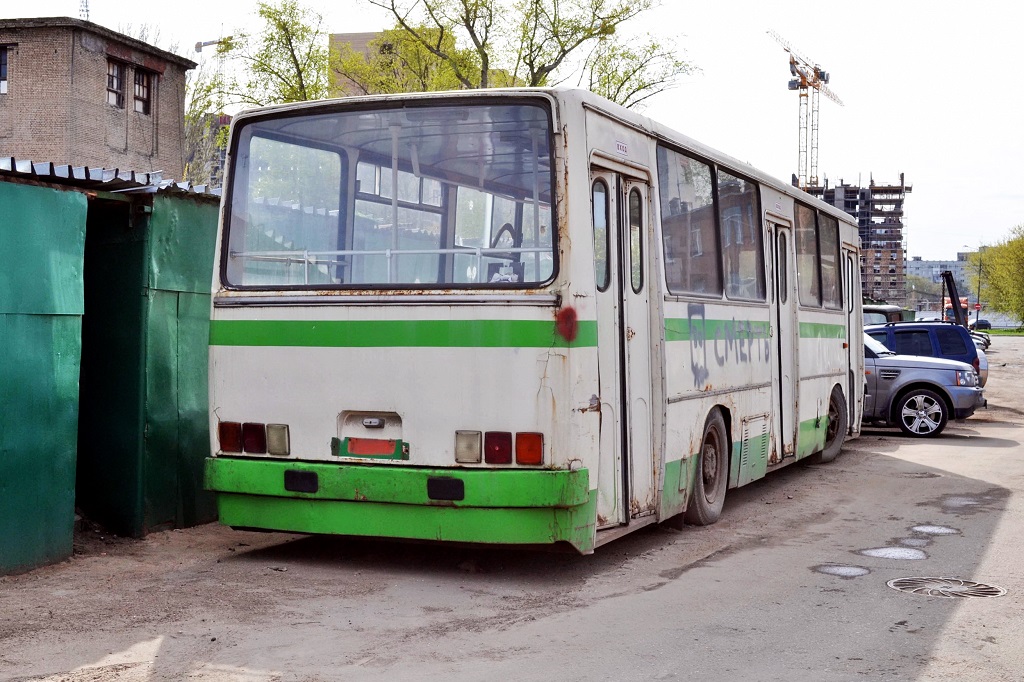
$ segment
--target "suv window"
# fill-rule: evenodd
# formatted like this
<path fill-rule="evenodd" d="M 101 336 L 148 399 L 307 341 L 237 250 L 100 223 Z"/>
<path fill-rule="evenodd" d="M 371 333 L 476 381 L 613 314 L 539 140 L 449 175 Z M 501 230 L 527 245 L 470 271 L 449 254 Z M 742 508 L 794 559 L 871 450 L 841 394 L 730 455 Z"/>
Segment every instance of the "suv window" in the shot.
<path fill-rule="evenodd" d="M 937 328 L 936 332 L 941 354 L 945 356 L 948 355 L 963 355 L 969 353 L 963 337 L 958 331 L 952 328 Z"/>
<path fill-rule="evenodd" d="M 884 346 L 887 344 L 887 332 L 884 330 L 867 333 L 869 336 L 880 343 Z"/>
<path fill-rule="evenodd" d="M 865 332 L 895 352 L 901 354 L 937 357 L 959 361 L 979 367 L 980 357 L 966 329 L 952 324 L 934 321 L 888 323 L 884 325 L 870 325 L 865 327 Z"/>
<path fill-rule="evenodd" d="M 932 344 L 928 332 L 923 330 L 895 331 L 895 350 L 898 354 L 909 355 L 921 355 L 930 356 L 934 354 Z"/>

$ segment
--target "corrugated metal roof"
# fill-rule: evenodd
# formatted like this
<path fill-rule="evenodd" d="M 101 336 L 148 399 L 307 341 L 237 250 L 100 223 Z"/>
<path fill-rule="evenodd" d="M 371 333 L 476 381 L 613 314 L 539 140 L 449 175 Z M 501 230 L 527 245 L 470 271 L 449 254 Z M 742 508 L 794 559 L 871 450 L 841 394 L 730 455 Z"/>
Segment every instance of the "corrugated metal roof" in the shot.
<path fill-rule="evenodd" d="M 11 175 L 82 188 L 94 189 L 111 192 L 152 193 L 164 191 L 192 193 L 219 197 L 222 189 L 165 179 L 160 171 L 149 172 L 104 168 L 94 168 L 87 166 L 75 166 L 45 162 L 40 163 L 11 157 L 0 157 L 0 175 Z"/>

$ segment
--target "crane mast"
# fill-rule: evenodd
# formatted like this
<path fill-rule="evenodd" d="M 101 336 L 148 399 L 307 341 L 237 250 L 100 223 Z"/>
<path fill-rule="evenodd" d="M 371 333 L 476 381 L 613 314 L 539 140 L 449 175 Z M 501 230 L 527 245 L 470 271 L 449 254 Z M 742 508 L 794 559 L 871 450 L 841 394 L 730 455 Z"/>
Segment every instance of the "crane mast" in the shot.
<path fill-rule="evenodd" d="M 799 96 L 798 123 L 798 184 L 801 189 L 818 185 L 818 141 L 819 119 L 819 94 L 824 93 L 827 97 L 841 106 L 844 105 L 838 96 L 826 86 L 831 76 L 817 64 L 801 56 L 787 41 L 774 31 L 766 32 L 777 41 L 789 55 L 790 71 L 792 78 L 788 83 L 788 89 L 798 91 Z"/>

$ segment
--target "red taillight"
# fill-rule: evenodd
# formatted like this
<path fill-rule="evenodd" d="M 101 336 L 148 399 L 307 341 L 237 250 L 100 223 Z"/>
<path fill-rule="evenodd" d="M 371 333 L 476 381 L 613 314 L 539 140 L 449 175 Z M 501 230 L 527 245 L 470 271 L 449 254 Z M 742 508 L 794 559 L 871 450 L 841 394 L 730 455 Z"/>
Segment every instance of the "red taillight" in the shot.
<path fill-rule="evenodd" d="M 245 453 L 264 454 L 267 452 L 267 441 L 265 424 L 261 423 L 244 423 L 242 426 L 242 442 Z"/>
<path fill-rule="evenodd" d="M 972 364 L 976 372 L 980 373 L 980 357 L 975 357 Z"/>
<path fill-rule="evenodd" d="M 543 461 L 543 435 L 540 433 L 527 433 L 521 432 L 516 434 L 516 440 L 515 444 L 516 454 L 516 463 L 523 465 L 540 465 Z"/>
<path fill-rule="evenodd" d="M 511 432 L 486 432 L 484 438 L 484 461 L 489 464 L 510 464 L 512 461 L 512 446 L 513 440 Z"/>
<path fill-rule="evenodd" d="M 218 423 L 218 433 L 220 448 L 221 452 L 242 452 L 242 427 L 241 423 L 235 422 L 222 422 Z"/>

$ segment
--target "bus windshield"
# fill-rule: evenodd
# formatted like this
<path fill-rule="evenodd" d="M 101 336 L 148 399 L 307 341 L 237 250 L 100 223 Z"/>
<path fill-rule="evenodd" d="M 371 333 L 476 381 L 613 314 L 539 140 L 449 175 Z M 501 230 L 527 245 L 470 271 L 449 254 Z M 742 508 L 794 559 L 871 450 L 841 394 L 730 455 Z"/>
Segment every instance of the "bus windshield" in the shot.
<path fill-rule="evenodd" d="M 275 289 L 390 288 L 516 288 L 541 286 L 553 279 L 555 268 L 551 126 L 549 111 L 539 104 L 504 101 L 421 106 L 408 102 L 388 108 L 303 111 L 243 123 L 234 150 L 222 268 L 223 284 L 235 288 Z"/>

